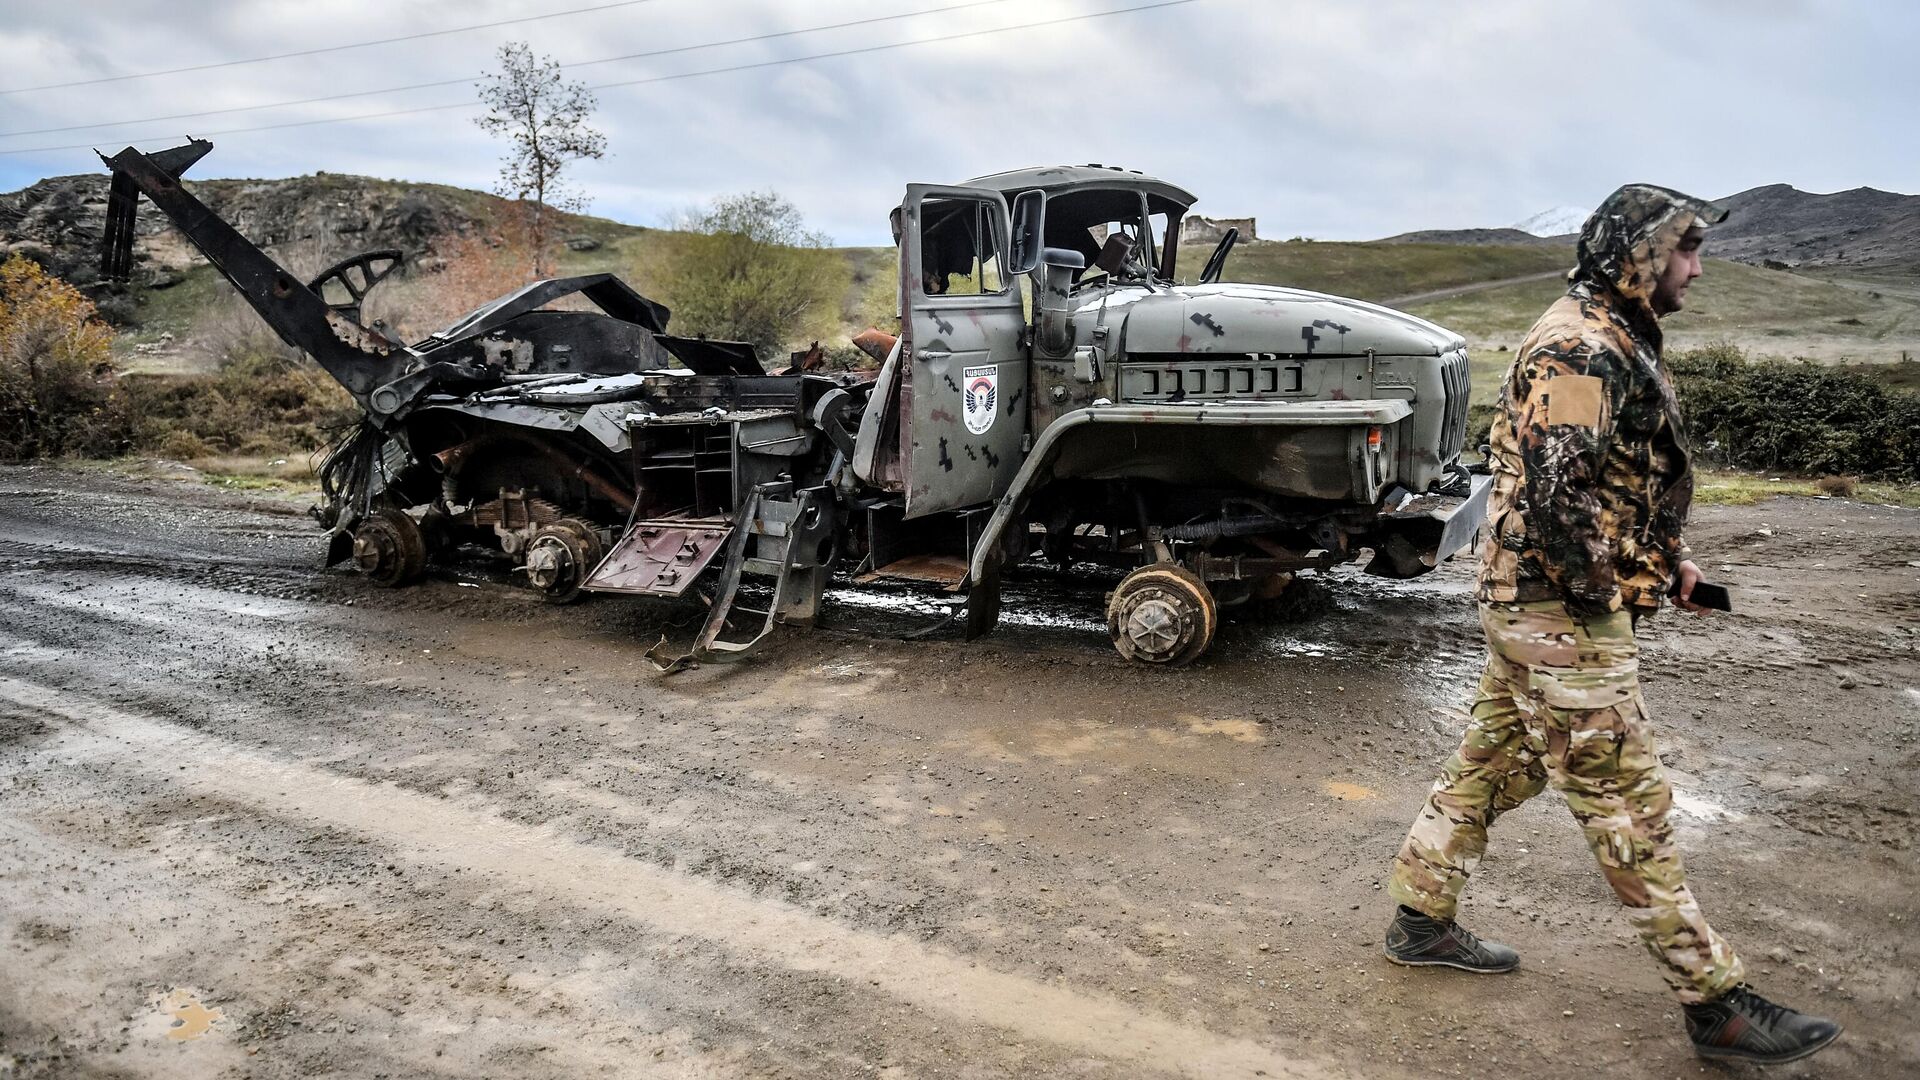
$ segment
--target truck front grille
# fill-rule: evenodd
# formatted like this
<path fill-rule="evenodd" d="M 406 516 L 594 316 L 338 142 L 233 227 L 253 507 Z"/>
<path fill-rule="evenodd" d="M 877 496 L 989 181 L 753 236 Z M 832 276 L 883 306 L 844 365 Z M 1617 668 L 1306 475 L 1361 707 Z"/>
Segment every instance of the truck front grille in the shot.
<path fill-rule="evenodd" d="M 1302 364 L 1269 355 L 1218 357 L 1201 363 L 1184 356 L 1163 360 L 1153 357 L 1131 357 L 1119 371 L 1120 400 L 1132 402 L 1215 400 L 1304 396 Z"/>
<path fill-rule="evenodd" d="M 1468 356 L 1464 348 L 1442 356 L 1441 369 L 1445 406 L 1440 449 L 1443 457 L 1450 457 L 1463 447 L 1467 429 L 1470 388 Z"/>

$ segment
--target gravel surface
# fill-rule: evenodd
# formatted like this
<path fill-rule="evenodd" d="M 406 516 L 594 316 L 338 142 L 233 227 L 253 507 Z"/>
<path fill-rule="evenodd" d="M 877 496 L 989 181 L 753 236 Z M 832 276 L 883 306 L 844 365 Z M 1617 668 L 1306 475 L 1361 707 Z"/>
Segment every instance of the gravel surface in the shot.
<path fill-rule="evenodd" d="M 1465 566 L 1402 584 L 1341 572 L 1318 579 L 1317 602 L 1228 623 L 1211 656 L 1183 672 L 1128 667 L 1112 653 L 1099 618 L 1102 582 L 1034 575 L 1013 584 L 1004 630 L 971 645 L 934 626 L 948 600 L 933 590 L 838 590 L 817 633 L 788 632 L 749 663 L 661 677 L 640 656 L 662 634 L 689 636 L 695 610 L 611 599 L 553 608 L 481 561 L 440 568 L 421 586 L 390 592 L 318 563 L 317 535 L 297 503 L 46 465 L 0 473 L 0 1077 L 1402 1077 L 1554 1074 L 1673 1077 L 1728 1071 L 1691 1058 L 1674 1007 L 1553 794 L 1501 819 L 1462 920 L 1524 953 L 1519 972 L 1498 978 L 1390 967 L 1380 955 L 1390 857 L 1460 726 L 1481 655 Z M 1647 688 L 1683 807 L 1681 835 L 1698 894 L 1765 992 L 1847 1024 L 1835 1048 L 1768 1076 L 1907 1077 L 1920 1072 L 1920 869 L 1914 851 L 1920 732 L 1920 513 L 1840 501 L 1782 499 L 1751 508 L 1704 508 L 1690 539 L 1741 610 L 1728 618 L 1663 617 L 1645 626 Z"/>

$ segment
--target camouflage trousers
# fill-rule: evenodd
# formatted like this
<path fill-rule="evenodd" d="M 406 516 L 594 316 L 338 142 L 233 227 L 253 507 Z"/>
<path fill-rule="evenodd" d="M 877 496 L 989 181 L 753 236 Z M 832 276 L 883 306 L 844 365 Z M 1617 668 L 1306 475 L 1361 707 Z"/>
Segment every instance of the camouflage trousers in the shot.
<path fill-rule="evenodd" d="M 1743 966 L 1729 945 L 1709 926 L 1690 891 L 1670 823 L 1671 789 L 1656 752 L 1637 677 L 1638 651 L 1629 612 L 1582 620 L 1571 618 L 1562 604 L 1551 602 L 1481 604 L 1489 656 L 1462 745 L 1445 765 L 1395 860 L 1390 892 L 1395 901 L 1437 918 L 1452 918 L 1461 892 L 1486 850 L 1488 826 L 1551 783 L 1562 793 L 1611 887 L 1677 996 L 1684 1004 L 1713 999 L 1742 980 Z"/>

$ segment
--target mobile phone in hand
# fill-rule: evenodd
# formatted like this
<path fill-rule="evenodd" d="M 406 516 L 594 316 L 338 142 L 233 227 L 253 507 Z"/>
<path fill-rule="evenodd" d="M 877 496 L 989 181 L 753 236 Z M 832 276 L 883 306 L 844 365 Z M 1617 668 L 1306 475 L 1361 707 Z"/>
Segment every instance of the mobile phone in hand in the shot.
<path fill-rule="evenodd" d="M 1729 589 L 1703 581 L 1696 581 L 1692 588 L 1689 598 L 1690 602 L 1701 607 L 1726 612 L 1732 612 Z M 1677 599 L 1681 593 L 1677 579 L 1670 594 Z"/>

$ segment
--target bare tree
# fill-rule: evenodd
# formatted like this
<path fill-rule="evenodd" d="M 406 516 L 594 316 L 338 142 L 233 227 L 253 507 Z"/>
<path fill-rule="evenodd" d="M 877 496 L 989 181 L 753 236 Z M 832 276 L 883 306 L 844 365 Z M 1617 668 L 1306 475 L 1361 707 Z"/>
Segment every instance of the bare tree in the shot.
<path fill-rule="evenodd" d="M 570 161 L 604 156 L 606 141 L 602 134 L 586 124 L 598 103 L 583 83 L 562 81 L 559 64 L 549 57 L 536 57 L 525 42 L 508 42 L 497 51 L 499 69 L 484 76 L 478 86 L 480 98 L 489 111 L 475 121 L 490 134 L 508 138 L 510 146 L 502 164 L 497 191 L 501 196 L 532 201 L 531 239 L 533 244 L 535 277 L 546 273 L 546 209 L 583 210 L 588 199 L 562 184 L 562 172 Z"/>

